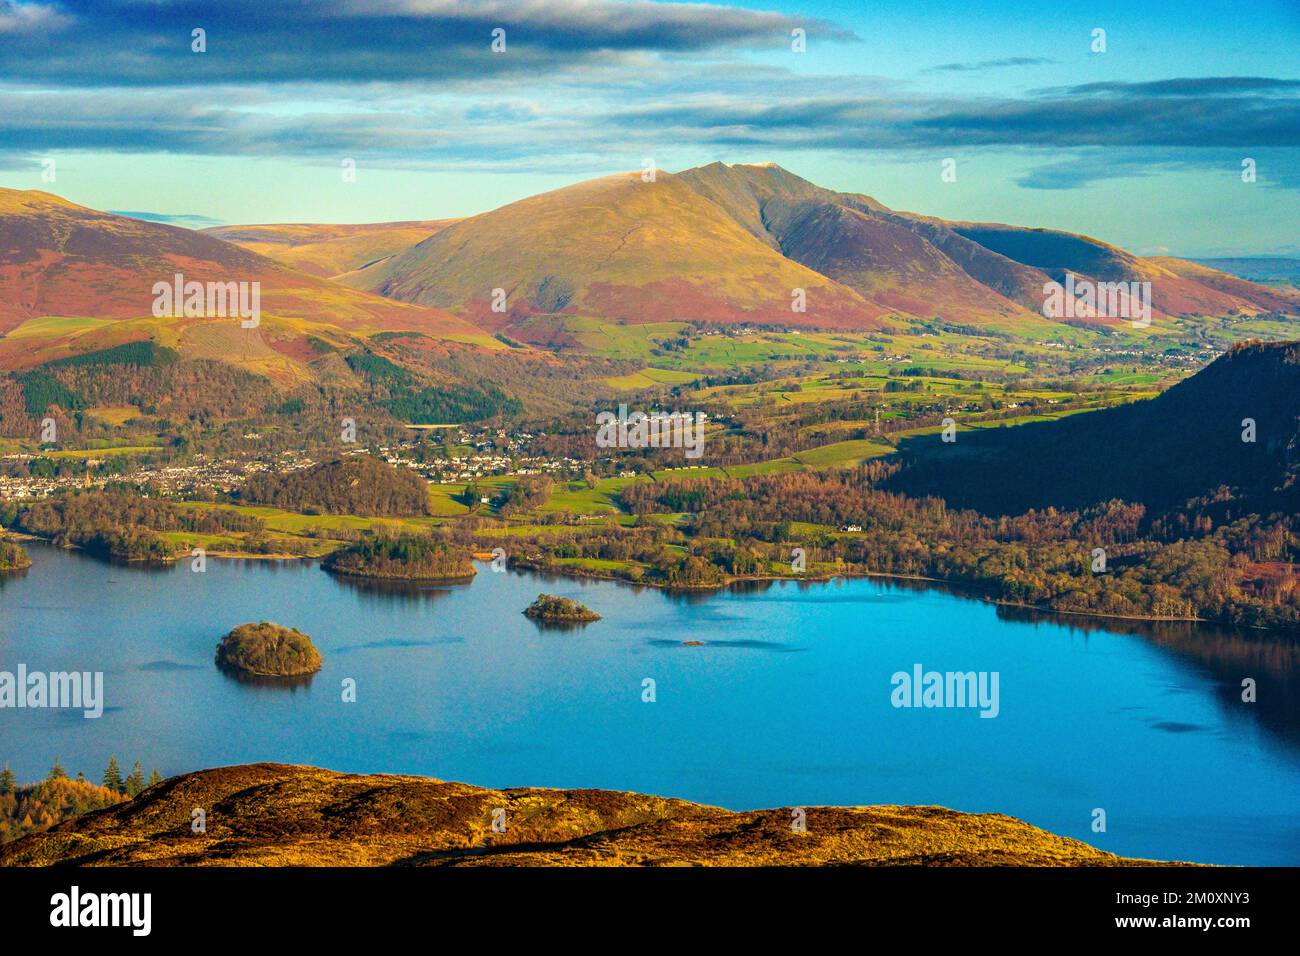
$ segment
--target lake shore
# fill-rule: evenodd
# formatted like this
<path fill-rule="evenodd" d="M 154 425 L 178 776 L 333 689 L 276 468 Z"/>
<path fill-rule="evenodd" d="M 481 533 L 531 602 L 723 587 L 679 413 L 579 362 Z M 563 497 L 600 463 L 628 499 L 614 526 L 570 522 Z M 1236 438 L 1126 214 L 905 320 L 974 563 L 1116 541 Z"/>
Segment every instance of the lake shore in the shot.
<path fill-rule="evenodd" d="M 996 606 L 1074 617 L 1159 623 L 1206 623 L 1245 628 L 1269 634 L 1290 635 L 1291 631 L 1199 617 L 1129 615 L 1061 609 L 1047 605 L 1013 602 L 989 597 L 967 582 L 927 576 L 856 570 L 846 570 L 829 573 L 804 573 L 785 575 L 728 576 L 719 583 L 683 585 L 651 580 L 632 581 L 621 575 L 574 565 L 544 565 L 540 563 L 517 561 L 511 565 L 534 573 L 553 574 L 579 580 L 585 579 L 607 581 L 638 587 L 648 587 L 670 592 L 718 592 L 752 583 L 781 582 L 829 584 L 837 580 L 872 579 L 906 581 L 940 585 L 961 596 Z"/>
<path fill-rule="evenodd" d="M 996 606 L 1070 617 L 1157 623 L 1206 623 L 1252 630 L 1267 634 L 1292 635 L 1294 631 L 1193 616 L 1158 616 L 1128 615 L 1055 608 L 1049 605 L 1014 602 L 989 597 L 969 582 L 918 575 L 848 569 L 831 572 L 809 572 L 785 575 L 770 574 L 746 576 L 729 575 L 717 583 L 683 585 L 653 580 L 633 580 L 611 572 L 568 564 L 548 565 L 523 559 L 513 559 L 509 566 L 537 573 L 557 575 L 577 580 L 599 580 L 678 593 L 697 593 L 718 592 L 746 584 L 767 582 L 830 583 L 836 580 L 872 579 L 909 581 L 941 585 L 962 596 Z M 460 584 L 469 582 L 474 575 L 454 577 L 415 577 L 399 575 L 360 574 L 328 568 L 330 574 L 358 581 L 421 584 Z M 211 550 L 204 553 L 209 558 L 274 561 L 322 561 L 325 556 L 282 553 L 263 554 L 233 550 Z M 171 565 L 192 557 L 187 550 L 164 559 L 127 559 L 119 563 Z M 39 541 L 53 545 L 49 538 L 8 530 L 8 535 L 20 540 Z M 491 552 L 473 551 L 470 556 L 477 561 L 491 561 L 495 557 Z M 69 544 L 64 549 L 91 553 L 76 545 Z"/>

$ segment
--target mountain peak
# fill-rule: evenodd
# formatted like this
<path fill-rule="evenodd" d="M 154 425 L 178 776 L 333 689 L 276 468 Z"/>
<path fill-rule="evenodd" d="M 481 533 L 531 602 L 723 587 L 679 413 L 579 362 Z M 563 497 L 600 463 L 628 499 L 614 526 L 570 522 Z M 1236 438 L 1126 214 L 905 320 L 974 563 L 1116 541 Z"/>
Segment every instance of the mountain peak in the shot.
<path fill-rule="evenodd" d="M 638 171 L 589 180 L 517 201 L 458 223 L 387 261 L 345 278 L 350 284 L 398 299 L 453 309 L 494 332 L 510 325 L 514 337 L 537 342 L 571 317 L 590 316 L 634 322 L 681 321 L 700 317 L 726 324 L 802 325 L 829 328 L 877 329 L 885 309 L 863 300 L 857 293 L 783 255 L 768 236 L 732 213 L 746 194 L 745 183 L 762 177 L 749 169 L 734 170 L 720 163 L 676 174 L 664 172 L 648 183 Z M 706 181 L 736 196 L 736 203 L 720 202 L 699 186 Z M 792 289 L 808 290 L 808 311 L 793 311 L 790 306 Z M 493 287 L 507 293 L 507 311 L 491 308 Z"/>

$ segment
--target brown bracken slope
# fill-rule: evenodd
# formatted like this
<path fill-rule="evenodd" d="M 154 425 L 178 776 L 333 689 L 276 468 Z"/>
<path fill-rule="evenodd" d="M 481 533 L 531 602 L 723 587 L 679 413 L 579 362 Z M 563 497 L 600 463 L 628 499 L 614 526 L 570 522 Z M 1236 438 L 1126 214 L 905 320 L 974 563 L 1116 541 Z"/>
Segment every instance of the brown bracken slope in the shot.
<path fill-rule="evenodd" d="M 382 331 L 414 331 L 437 339 L 493 343 L 480 329 L 442 310 L 398 302 L 354 290 L 320 277 L 296 271 L 266 257 L 210 235 L 90 209 L 48 193 L 0 188 L 0 370 L 26 369 L 50 360 L 145 340 L 176 349 L 185 358 L 216 359 L 289 380 L 315 377 L 305 366 L 318 355 L 310 345 L 312 337 L 346 345 L 354 337 Z M 259 282 L 262 324 L 244 329 L 237 318 L 176 315 L 154 318 L 155 282 L 172 283 L 177 273 L 194 282 Z"/>
<path fill-rule="evenodd" d="M 411 247 L 340 278 L 341 282 L 400 300 L 446 309 L 483 327 L 529 342 L 541 317 L 606 319 L 631 323 L 673 321 L 872 331 L 906 316 L 1036 337 L 1056 334 L 1058 322 L 1110 325 L 1126 324 L 1120 316 L 1044 317 L 1045 285 L 1071 276 L 1087 282 L 1147 282 L 1154 318 L 1300 313 L 1300 297 L 1290 290 L 1267 287 L 1177 258 L 1143 258 L 1091 237 L 1053 230 L 988 223 L 954 222 L 891 209 L 869 196 L 825 189 L 775 165 L 713 164 L 645 180 L 635 172 L 582 182 L 462 220 Z M 508 297 L 493 313 L 487 303 L 494 287 Z M 806 292 L 806 311 L 792 311 L 794 289 Z"/>
<path fill-rule="evenodd" d="M 246 225 L 214 227 L 203 232 L 265 256 L 293 269 L 321 277 L 332 277 L 371 265 L 411 246 L 455 223 L 456 219 L 360 224 L 320 224 Z"/>
<path fill-rule="evenodd" d="M 72 820 L 0 848 L 0 865 L 473 865 L 619 866 L 632 865 L 975 865 L 1106 866 L 1138 863 L 1038 829 L 1002 814 L 965 814 L 937 807 L 806 808 L 806 833 L 793 833 L 791 808 L 737 813 L 678 800 L 613 791 L 526 788 L 495 790 L 413 776 L 343 774 L 309 767 L 263 763 L 206 770 L 168 779 L 125 803 Z M 191 833 L 191 814 L 195 807 L 206 809 L 207 833 Z M 505 833 L 494 832 L 492 822 L 495 810 L 505 810 Z"/>

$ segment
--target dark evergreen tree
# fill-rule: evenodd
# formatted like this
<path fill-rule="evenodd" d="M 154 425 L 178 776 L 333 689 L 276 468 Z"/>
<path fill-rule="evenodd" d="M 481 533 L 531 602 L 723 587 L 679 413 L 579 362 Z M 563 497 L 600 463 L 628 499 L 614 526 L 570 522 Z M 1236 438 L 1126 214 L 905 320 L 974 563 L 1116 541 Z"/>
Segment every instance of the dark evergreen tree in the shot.
<path fill-rule="evenodd" d="M 127 778 L 125 782 L 125 790 L 128 796 L 134 797 L 145 789 L 145 779 L 139 760 L 134 765 L 131 773 Z"/>
<path fill-rule="evenodd" d="M 122 792 L 123 787 L 123 783 L 120 771 L 115 756 L 110 756 L 110 759 L 102 779 L 103 786 L 116 792 Z"/>

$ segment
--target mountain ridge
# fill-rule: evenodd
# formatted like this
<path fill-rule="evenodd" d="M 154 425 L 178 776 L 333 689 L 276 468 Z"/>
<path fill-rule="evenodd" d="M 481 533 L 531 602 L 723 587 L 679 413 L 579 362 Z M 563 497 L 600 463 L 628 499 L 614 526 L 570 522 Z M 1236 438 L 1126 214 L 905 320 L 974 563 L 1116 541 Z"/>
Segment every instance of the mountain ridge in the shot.
<path fill-rule="evenodd" d="M 22 371 L 59 359 L 147 340 L 191 358 L 227 361 L 286 386 L 340 379 L 329 351 L 367 349 L 366 339 L 378 333 L 412 332 L 436 342 L 498 351 L 509 346 L 584 350 L 585 322 L 626 325 L 662 323 L 858 332 L 899 331 L 915 320 L 1036 341 L 1058 339 L 1064 324 L 1096 328 L 1129 324 L 1116 316 L 1044 317 L 1045 285 L 1069 275 L 1098 282 L 1149 282 L 1157 326 L 1174 316 L 1300 315 L 1300 290 L 1258 284 L 1181 258 L 1139 256 L 1097 239 L 1060 230 L 957 221 L 892 210 L 871 196 L 825 189 L 778 166 L 714 163 L 676 173 L 622 173 L 572 184 L 466 218 L 349 225 L 299 224 L 233 225 L 198 231 L 93 210 L 44 191 L 0 190 L 0 368 Z M 259 282 L 264 320 L 256 329 L 226 318 L 151 316 L 152 287 L 178 274 L 202 282 Z"/>
<path fill-rule="evenodd" d="M 1300 314 L 1300 295 L 1260 285 L 1173 257 L 1143 258 L 1097 238 L 1054 229 L 956 221 L 892 210 L 871 196 L 828 190 L 775 165 L 711 164 L 674 173 L 660 172 L 648 183 L 640 173 L 626 173 L 577 183 L 464 219 L 401 253 L 344 278 L 349 284 L 391 297 L 445 307 L 495 331 L 543 314 L 587 315 L 636 322 L 676 319 L 768 325 L 871 329 L 900 318 L 933 319 L 1038 333 L 1058 323 L 1043 316 L 1044 285 L 1072 275 L 1095 282 L 1150 282 L 1154 317 L 1276 313 Z M 483 308 L 492 288 L 503 288 L 512 304 L 494 315 Z M 1074 321 L 1100 326 L 1126 323 L 1127 316 L 1087 316 Z M 808 312 L 791 311 L 789 298 L 796 287 L 807 291 Z M 672 197 L 659 205 L 644 198 L 657 188 Z M 610 214 L 625 227 L 622 233 L 611 232 Z M 717 263 L 736 265 L 735 272 L 718 274 Z M 784 265 L 756 250 L 761 245 L 784 261 Z M 731 227 L 737 227 L 754 242 L 742 242 Z M 640 188 L 644 195 L 630 200 L 628 191 Z M 685 255 L 673 242 L 689 244 Z M 617 254 L 621 268 L 609 268 Z"/>
<path fill-rule="evenodd" d="M 888 309 L 778 253 L 672 173 L 658 173 L 653 182 L 643 182 L 640 173 L 623 173 L 583 182 L 527 198 L 463 220 L 373 268 L 344 277 L 348 284 L 390 297 L 447 308 L 493 330 L 539 315 L 562 313 L 633 322 L 682 320 L 874 329 Z M 799 288 L 807 293 L 807 312 L 792 309 L 792 293 Z M 493 289 L 501 289 L 506 299 L 493 310 Z"/>
<path fill-rule="evenodd" d="M 273 379 L 296 381 L 315 377 L 309 366 L 319 353 L 310 345 L 312 337 L 345 346 L 355 336 L 380 331 L 413 331 L 443 339 L 490 341 L 478 327 L 444 311 L 387 299 L 297 271 L 250 250 L 205 233 L 93 210 L 45 192 L 0 189 L 0 368 L 23 369 L 73 355 L 149 340 L 195 358 L 215 358 L 245 365 Z M 257 327 L 243 327 L 238 316 L 155 316 L 155 283 L 172 284 L 179 273 L 186 281 L 259 283 L 261 316 Z"/>

